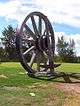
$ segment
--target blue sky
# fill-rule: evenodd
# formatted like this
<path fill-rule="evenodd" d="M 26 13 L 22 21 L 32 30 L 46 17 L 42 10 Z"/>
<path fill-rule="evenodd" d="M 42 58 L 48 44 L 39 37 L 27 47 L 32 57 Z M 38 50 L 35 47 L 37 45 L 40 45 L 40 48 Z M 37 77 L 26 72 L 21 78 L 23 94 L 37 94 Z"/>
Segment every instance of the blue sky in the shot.
<path fill-rule="evenodd" d="M 2 32 L 6 26 L 7 27 L 9 25 L 10 25 L 15 28 L 17 27 L 18 22 L 15 20 L 5 21 L 7 20 L 3 17 L 0 17 L 0 35 L 2 35 Z"/>
<path fill-rule="evenodd" d="M 17 26 L 17 24 L 19 28 L 21 24 L 24 19 L 28 13 L 35 11 L 39 11 L 43 13 L 48 16 L 49 20 L 50 20 L 55 32 L 55 38 L 57 43 L 57 38 L 61 36 L 62 35 L 64 36 L 67 41 L 70 38 L 74 39 L 75 43 L 76 53 L 78 55 L 80 55 L 80 0 L 70 0 L 72 1 L 68 0 L 0 0 L 0 37 L 1 35 L 2 29 L 3 31 L 5 26 L 6 28 L 8 25 L 12 25 L 15 29 Z"/>
<path fill-rule="evenodd" d="M 64 23 L 65 24 L 61 24 L 55 23 L 53 25 L 55 29 L 56 32 L 65 32 L 67 34 L 74 34 L 75 36 L 76 33 L 80 33 L 80 28 L 73 26 L 68 25 Z"/>

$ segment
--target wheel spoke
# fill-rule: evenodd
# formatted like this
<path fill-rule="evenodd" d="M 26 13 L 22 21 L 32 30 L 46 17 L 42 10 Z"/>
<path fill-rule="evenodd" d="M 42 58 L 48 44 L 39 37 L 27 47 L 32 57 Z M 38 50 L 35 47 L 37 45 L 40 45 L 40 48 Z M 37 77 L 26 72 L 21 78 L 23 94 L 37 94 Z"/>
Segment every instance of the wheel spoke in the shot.
<path fill-rule="evenodd" d="M 36 55 L 34 52 L 33 54 L 30 61 L 29 65 L 32 67 L 33 64 L 35 59 Z"/>
<path fill-rule="evenodd" d="M 31 16 L 31 19 L 34 31 L 37 36 L 39 36 L 39 33 L 37 29 L 36 23 L 33 16 Z"/>
<path fill-rule="evenodd" d="M 45 60 L 44 62 L 45 70 L 46 72 L 48 69 L 49 62 L 47 54 L 44 52 L 43 52 Z"/>
<path fill-rule="evenodd" d="M 42 35 L 42 21 L 40 16 L 39 18 L 39 24 L 38 28 L 39 30 L 39 34 Z"/>
<path fill-rule="evenodd" d="M 53 72 L 54 71 L 53 66 L 53 55 L 54 57 L 53 53 L 50 42 L 49 36 L 47 36 L 48 48 L 48 53 L 47 51 L 48 55 L 49 63 L 50 67 L 50 71 Z"/>
<path fill-rule="evenodd" d="M 27 25 L 25 23 L 25 27 L 28 32 L 33 38 L 34 39 L 36 40 L 36 36 L 35 35 Z"/>
<path fill-rule="evenodd" d="M 52 57 L 51 53 L 48 54 L 49 61 L 50 71 L 53 72 L 54 71 L 53 66 L 53 55 Z"/>
<path fill-rule="evenodd" d="M 43 33 L 43 35 L 46 35 L 46 28 Z"/>
<path fill-rule="evenodd" d="M 33 46 L 31 47 L 22 54 L 25 55 L 31 51 L 36 47 Z"/>

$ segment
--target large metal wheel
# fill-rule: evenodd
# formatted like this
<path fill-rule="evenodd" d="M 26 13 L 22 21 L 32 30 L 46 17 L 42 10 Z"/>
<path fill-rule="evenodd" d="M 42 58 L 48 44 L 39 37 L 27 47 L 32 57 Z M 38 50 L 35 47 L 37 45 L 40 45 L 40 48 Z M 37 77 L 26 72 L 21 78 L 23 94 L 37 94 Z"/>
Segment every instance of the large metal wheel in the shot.
<path fill-rule="evenodd" d="M 25 19 L 22 24 L 19 32 L 17 36 L 17 42 L 16 40 L 17 49 L 20 59 L 21 63 L 28 73 L 33 75 L 37 75 L 41 74 L 46 73 L 47 76 L 49 73 L 53 73 L 54 71 L 54 69 L 57 65 L 54 64 L 54 58 L 55 42 L 53 29 L 47 17 L 41 13 L 39 12 L 33 12 L 29 14 Z"/>

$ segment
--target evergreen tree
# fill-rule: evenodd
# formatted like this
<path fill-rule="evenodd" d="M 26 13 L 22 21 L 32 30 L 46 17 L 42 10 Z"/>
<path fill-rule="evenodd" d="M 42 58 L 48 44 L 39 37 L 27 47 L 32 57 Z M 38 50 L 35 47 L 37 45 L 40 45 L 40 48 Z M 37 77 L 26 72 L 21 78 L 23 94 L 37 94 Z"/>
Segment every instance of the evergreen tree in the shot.
<path fill-rule="evenodd" d="M 58 37 L 57 50 L 58 54 L 63 62 L 75 62 L 75 58 L 74 60 L 75 56 L 75 43 L 73 39 L 71 41 L 71 38 L 68 42 L 66 41 L 65 40 L 63 36 L 60 38 Z"/>
<path fill-rule="evenodd" d="M 15 45 L 16 47 L 15 42 L 16 36 L 15 31 L 11 25 L 10 24 L 6 29 L 5 27 L 3 31 L 2 32 L 3 38 L 1 39 L 3 44 L 4 44 L 6 53 L 6 57 L 7 56 L 9 60 L 17 58 L 16 57 L 16 49 Z"/>

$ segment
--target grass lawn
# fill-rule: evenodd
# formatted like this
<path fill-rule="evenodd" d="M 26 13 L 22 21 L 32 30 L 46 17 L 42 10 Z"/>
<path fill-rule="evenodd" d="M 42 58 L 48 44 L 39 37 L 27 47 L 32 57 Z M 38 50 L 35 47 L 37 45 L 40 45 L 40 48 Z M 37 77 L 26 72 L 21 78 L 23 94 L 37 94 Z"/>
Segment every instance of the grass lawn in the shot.
<path fill-rule="evenodd" d="M 72 96 L 70 96 L 63 91 L 59 89 L 56 89 L 55 85 L 60 82 L 55 82 L 55 80 L 51 81 L 52 82 L 48 81 L 44 81 L 28 77 L 25 72 L 25 71 L 20 64 L 21 63 L 11 62 L 7 63 L 9 62 L 5 63 L 1 63 L 0 66 L 0 106 L 63 106 L 65 102 L 66 98 L 72 98 Z M 80 64 L 75 64 L 63 63 L 61 66 L 56 69 L 56 70 L 70 72 L 80 72 Z M 53 82 L 53 86 L 52 84 Z"/>

